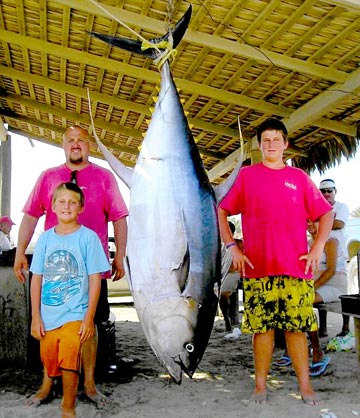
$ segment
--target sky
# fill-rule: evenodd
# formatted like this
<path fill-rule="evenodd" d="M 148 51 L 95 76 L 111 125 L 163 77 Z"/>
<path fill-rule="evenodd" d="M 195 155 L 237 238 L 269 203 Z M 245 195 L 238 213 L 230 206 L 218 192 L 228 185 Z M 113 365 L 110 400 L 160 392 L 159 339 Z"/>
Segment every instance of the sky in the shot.
<path fill-rule="evenodd" d="M 11 235 L 16 245 L 17 241 L 18 227 L 22 218 L 22 209 L 28 196 L 41 172 L 48 168 L 62 164 L 65 160 L 64 151 L 60 148 L 42 143 L 35 140 L 31 143 L 27 138 L 17 135 L 11 134 L 12 152 L 12 174 L 11 197 L 11 217 L 16 224 L 12 229 Z M 357 182 L 360 180 L 360 155 L 358 152 L 354 159 L 347 161 L 344 157 L 340 164 L 321 175 L 317 172 L 310 176 L 318 187 L 321 180 L 327 178 L 331 178 L 336 182 L 337 188 L 337 200 L 347 203 L 351 211 L 360 206 L 360 187 Z M 129 199 L 129 192 L 127 187 L 119 180 L 118 182 L 125 201 L 128 205 Z M 43 226 L 43 222 L 39 221 L 38 227 L 34 235 L 35 239 L 41 233 Z M 92 161 L 109 169 L 107 162 L 97 159 L 91 158 Z M 108 234 L 111 234 L 111 226 Z"/>

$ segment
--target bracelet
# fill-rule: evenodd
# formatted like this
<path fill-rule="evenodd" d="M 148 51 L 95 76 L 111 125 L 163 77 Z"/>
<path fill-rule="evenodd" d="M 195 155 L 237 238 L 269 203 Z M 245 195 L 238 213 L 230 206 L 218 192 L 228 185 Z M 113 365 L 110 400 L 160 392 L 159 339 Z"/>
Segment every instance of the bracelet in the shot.
<path fill-rule="evenodd" d="M 226 245 L 226 249 L 228 249 L 233 246 L 234 246 L 238 245 L 234 242 L 232 242 Z"/>

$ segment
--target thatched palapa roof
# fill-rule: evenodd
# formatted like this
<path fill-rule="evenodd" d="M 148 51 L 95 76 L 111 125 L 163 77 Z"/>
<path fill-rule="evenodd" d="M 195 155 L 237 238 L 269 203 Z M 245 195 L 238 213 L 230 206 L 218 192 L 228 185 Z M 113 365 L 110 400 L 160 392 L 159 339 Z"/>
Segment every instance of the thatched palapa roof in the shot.
<path fill-rule="evenodd" d="M 193 13 L 189 28 L 177 50 L 177 54 L 171 68 L 211 181 L 220 181 L 233 166 L 237 158 L 239 144 L 238 115 L 247 147 L 247 159 L 256 156 L 254 136 L 257 126 L 267 117 L 274 116 L 283 120 L 288 128 L 292 145 L 287 156 L 302 168 L 324 170 L 343 156 L 350 157 L 355 153 L 358 143 L 360 72 L 360 3 L 354 0 L 192 0 Z M 55 145 L 60 145 L 64 129 L 73 123 L 90 126 L 86 89 L 90 89 L 96 128 L 99 136 L 118 158 L 130 166 L 134 166 L 159 83 L 159 71 L 152 61 L 109 46 L 89 36 L 87 30 L 136 39 L 134 34 L 123 23 L 146 39 L 162 36 L 170 26 L 184 14 L 190 2 L 177 0 L 44 0 L 1 0 L 0 5 L 0 117 L 10 130 Z M 94 146 L 92 153 L 98 156 L 99 152 Z"/>

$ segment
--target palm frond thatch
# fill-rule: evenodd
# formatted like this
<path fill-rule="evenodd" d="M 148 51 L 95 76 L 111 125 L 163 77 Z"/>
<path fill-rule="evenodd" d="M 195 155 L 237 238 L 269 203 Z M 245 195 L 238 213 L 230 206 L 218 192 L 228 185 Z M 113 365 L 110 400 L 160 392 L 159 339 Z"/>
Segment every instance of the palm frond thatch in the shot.
<path fill-rule="evenodd" d="M 312 172 L 316 169 L 322 174 L 328 169 L 333 167 L 341 161 L 342 157 L 344 157 L 348 160 L 354 157 L 359 147 L 359 128 L 357 129 L 358 135 L 355 137 L 339 134 L 329 133 L 329 139 L 319 143 L 315 143 L 307 149 L 307 156 L 297 156 L 292 159 L 293 165 L 302 169 L 308 173 Z"/>

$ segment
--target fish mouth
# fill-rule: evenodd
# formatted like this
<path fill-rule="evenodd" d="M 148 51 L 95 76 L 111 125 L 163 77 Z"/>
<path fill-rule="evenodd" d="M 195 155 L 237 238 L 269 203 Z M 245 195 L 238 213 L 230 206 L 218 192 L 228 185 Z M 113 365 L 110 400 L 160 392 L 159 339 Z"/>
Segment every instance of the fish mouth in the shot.
<path fill-rule="evenodd" d="M 182 372 L 186 373 L 189 377 L 189 378 L 193 378 L 194 370 L 190 370 L 184 363 L 182 360 L 180 353 L 177 357 L 173 357 L 173 362 L 179 366 L 181 370 L 179 374 L 172 375 L 172 377 L 177 384 L 181 384 Z M 185 349 L 188 351 L 186 347 L 191 346 L 192 353 L 194 349 L 194 347 L 192 343 L 187 343 Z"/>

